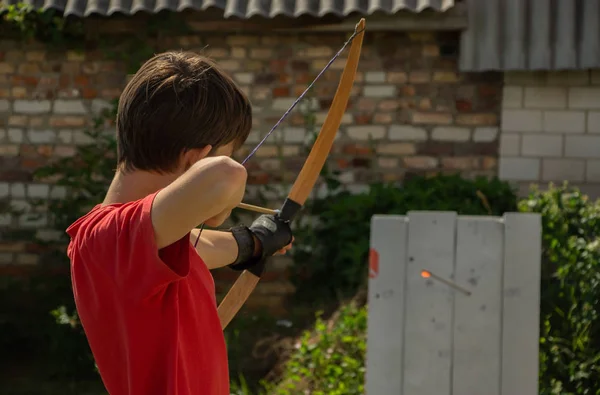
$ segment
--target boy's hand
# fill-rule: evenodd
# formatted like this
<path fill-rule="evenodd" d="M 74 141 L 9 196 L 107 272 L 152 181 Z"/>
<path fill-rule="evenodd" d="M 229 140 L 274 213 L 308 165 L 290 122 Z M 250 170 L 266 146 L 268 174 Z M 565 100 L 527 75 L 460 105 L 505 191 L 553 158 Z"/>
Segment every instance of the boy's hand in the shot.
<path fill-rule="evenodd" d="M 285 254 L 291 247 L 293 240 L 292 232 L 289 223 L 279 220 L 275 215 L 262 215 L 255 220 L 249 228 L 255 240 L 255 246 L 254 255 L 262 258 L 278 254 Z"/>
<path fill-rule="evenodd" d="M 238 245 L 238 255 L 234 263 L 228 266 L 235 270 L 245 270 L 256 265 L 263 264 L 266 257 L 285 254 L 291 247 L 293 240 L 292 232 L 289 223 L 280 220 L 276 217 L 272 215 L 263 215 L 257 218 L 249 228 L 245 226 L 239 226 L 231 229 L 234 237 Z"/>

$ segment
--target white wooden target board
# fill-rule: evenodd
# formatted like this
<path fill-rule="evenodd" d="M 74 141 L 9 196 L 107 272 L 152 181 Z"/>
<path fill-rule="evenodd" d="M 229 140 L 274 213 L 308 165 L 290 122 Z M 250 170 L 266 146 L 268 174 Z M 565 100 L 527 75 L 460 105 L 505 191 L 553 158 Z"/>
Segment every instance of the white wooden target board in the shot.
<path fill-rule="evenodd" d="M 368 306 L 368 332 L 366 366 L 366 395 L 538 395 L 538 373 L 541 249 L 541 218 L 538 214 L 508 213 L 502 217 L 480 216 L 459 216 L 453 212 L 431 212 L 417 211 L 404 216 L 377 215 L 372 218 Z M 422 277 L 423 269 L 468 290 L 469 295 L 435 279 Z"/>

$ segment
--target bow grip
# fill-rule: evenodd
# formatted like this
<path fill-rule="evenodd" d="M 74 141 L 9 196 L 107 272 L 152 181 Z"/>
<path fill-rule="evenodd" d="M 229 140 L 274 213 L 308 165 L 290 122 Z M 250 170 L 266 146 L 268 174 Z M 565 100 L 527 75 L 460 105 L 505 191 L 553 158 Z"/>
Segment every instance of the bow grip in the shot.
<path fill-rule="evenodd" d="M 302 207 L 302 205 L 287 197 L 277 215 L 280 220 L 287 222 L 291 222 Z"/>

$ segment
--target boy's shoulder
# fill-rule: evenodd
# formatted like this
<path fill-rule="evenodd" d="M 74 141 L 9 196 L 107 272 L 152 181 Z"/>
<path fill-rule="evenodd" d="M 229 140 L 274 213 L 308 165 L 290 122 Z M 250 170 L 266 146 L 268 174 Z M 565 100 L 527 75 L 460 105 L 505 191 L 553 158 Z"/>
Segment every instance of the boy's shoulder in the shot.
<path fill-rule="evenodd" d="M 88 241 L 91 239 L 104 239 L 114 237 L 130 230 L 140 227 L 146 226 L 146 223 L 150 223 L 150 215 L 152 203 L 155 193 L 138 200 L 124 203 L 104 204 L 98 204 L 93 207 L 85 214 L 72 223 L 66 230 L 71 240 L 70 245 L 77 244 L 83 241 Z"/>

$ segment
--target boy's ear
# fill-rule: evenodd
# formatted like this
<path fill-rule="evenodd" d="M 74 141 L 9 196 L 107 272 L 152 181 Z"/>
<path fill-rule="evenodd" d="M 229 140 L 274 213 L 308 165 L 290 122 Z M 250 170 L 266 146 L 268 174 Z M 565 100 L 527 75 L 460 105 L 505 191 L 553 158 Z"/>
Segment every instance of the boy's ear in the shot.
<path fill-rule="evenodd" d="M 184 169 L 188 169 L 197 162 L 202 159 L 208 156 L 212 149 L 212 145 L 208 145 L 202 148 L 197 148 L 186 151 L 183 155 L 183 159 Z"/>

